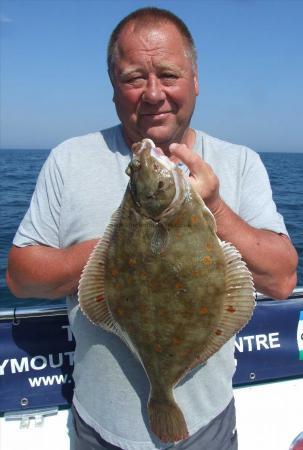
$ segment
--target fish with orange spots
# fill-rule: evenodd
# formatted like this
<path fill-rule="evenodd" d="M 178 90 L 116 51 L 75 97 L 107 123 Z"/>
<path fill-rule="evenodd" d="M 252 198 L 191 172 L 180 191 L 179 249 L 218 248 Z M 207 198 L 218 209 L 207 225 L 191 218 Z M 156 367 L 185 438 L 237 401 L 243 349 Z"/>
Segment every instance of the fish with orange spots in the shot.
<path fill-rule="evenodd" d="M 204 362 L 249 321 L 254 307 L 254 290 L 252 277 L 239 253 L 231 244 L 223 242 L 217 237 L 214 217 L 182 171 L 174 164 L 147 138 L 133 146 L 133 157 L 126 170 L 130 178 L 121 206 L 114 214 L 106 231 L 90 257 L 81 277 L 79 288 L 79 300 L 82 310 L 92 322 L 119 336 L 133 352 L 142 364 L 150 383 L 150 394 L 147 406 L 151 430 L 164 442 L 175 442 L 188 438 L 188 432 L 185 418 L 173 395 L 173 389 L 188 372 Z"/>

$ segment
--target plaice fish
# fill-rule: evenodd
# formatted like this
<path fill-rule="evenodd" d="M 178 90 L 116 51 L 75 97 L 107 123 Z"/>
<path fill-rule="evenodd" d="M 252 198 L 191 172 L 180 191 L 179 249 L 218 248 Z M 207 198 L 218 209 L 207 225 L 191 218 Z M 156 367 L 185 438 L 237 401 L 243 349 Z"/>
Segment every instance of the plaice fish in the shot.
<path fill-rule="evenodd" d="M 175 442 L 188 438 L 188 431 L 184 415 L 174 399 L 173 388 L 191 370 L 205 361 L 249 321 L 253 311 L 255 295 L 252 277 L 239 253 L 231 244 L 220 241 L 216 234 L 216 224 L 213 216 L 182 171 L 157 149 L 151 140 L 145 139 L 133 146 L 134 155 L 126 170 L 130 178 L 121 206 L 115 213 L 102 238 L 93 252 L 83 272 L 79 285 L 79 300 L 82 310 L 92 322 L 118 335 L 135 354 L 144 368 L 150 383 L 150 394 L 147 406 L 151 430 L 164 442 Z"/>

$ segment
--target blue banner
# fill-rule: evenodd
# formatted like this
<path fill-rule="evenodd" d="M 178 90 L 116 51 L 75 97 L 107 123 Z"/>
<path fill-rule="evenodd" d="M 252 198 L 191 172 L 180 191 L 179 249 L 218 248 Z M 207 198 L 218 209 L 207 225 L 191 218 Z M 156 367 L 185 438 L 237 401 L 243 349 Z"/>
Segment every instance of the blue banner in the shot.
<path fill-rule="evenodd" d="M 240 385 L 255 382 L 262 382 L 293 377 L 298 377 L 303 376 L 303 298 L 281 301 L 262 301 L 258 302 L 252 319 L 244 329 L 237 335 L 236 340 L 235 358 L 237 362 L 237 369 L 234 378 L 234 385 Z"/>
<path fill-rule="evenodd" d="M 21 319 L 16 326 L 10 321 L 0 321 L 0 412 L 55 406 L 64 406 L 71 402 L 73 387 L 72 373 L 73 367 L 73 358 L 75 343 L 71 334 L 66 316 L 56 316 L 36 318 Z"/>
<path fill-rule="evenodd" d="M 75 344 L 67 320 L 67 316 L 50 317 L 21 319 L 19 324 L 15 325 L 10 321 L 0 321 L 0 413 L 23 409 L 31 409 L 54 406 L 67 406 L 71 401 L 73 389 L 72 371 L 73 367 L 73 355 Z M 284 301 L 259 301 L 252 319 L 246 327 L 237 335 L 235 355 L 237 366 L 234 382 L 234 386 L 303 376 L 303 298 Z"/>

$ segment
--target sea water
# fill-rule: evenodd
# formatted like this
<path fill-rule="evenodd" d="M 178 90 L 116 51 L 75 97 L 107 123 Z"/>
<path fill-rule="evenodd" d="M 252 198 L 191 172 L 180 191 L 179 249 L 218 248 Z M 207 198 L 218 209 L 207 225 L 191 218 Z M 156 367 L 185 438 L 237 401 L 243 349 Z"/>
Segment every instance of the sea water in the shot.
<path fill-rule="evenodd" d="M 19 150 L 9 150 L 1 149 L 0 154 L 0 248 L 0 308 L 29 304 L 31 305 L 45 303 L 44 299 L 26 300 L 16 299 L 8 290 L 5 283 L 5 273 L 7 262 L 7 255 L 17 228 L 29 205 L 30 199 L 35 186 L 37 177 L 43 163 L 49 154 L 49 150 L 33 150 L 29 149 Z M 276 203 L 278 211 L 283 215 L 290 236 L 299 255 L 298 285 L 303 286 L 303 157 L 303 153 L 265 153 L 260 153 L 269 175 L 273 192 L 273 197 Z"/>

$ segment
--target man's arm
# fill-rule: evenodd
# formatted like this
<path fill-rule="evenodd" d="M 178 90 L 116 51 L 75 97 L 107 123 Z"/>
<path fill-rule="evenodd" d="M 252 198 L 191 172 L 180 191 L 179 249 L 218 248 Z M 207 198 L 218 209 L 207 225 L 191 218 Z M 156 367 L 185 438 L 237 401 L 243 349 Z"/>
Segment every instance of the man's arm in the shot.
<path fill-rule="evenodd" d="M 219 195 L 219 181 L 211 167 L 184 145 L 172 144 L 170 148 L 172 154 L 184 162 L 189 168 L 191 173 L 190 180 L 193 186 L 205 202 L 214 215 L 217 226 L 217 234 L 220 239 L 232 243 L 239 251 L 253 275 L 256 289 L 261 292 L 273 298 L 282 299 L 288 297 L 296 285 L 297 278 L 296 273 L 298 259 L 297 254 L 291 242 L 286 236 L 267 230 L 254 228 L 244 221 L 227 206 Z"/>
<path fill-rule="evenodd" d="M 87 261 L 90 254 L 98 241 L 98 239 L 94 239 L 76 244 L 65 249 L 58 249 L 40 245 L 21 247 L 12 246 L 9 254 L 6 278 L 8 287 L 16 297 L 25 298 L 37 298 L 56 299 L 77 292 L 79 279 L 83 268 Z"/>
<path fill-rule="evenodd" d="M 227 241 L 233 243 L 240 252 L 249 269 L 252 273 L 254 279 L 254 283 L 257 290 L 273 298 L 279 299 L 283 299 L 288 297 L 296 285 L 297 279 L 296 271 L 298 261 L 297 254 L 291 242 L 287 236 L 279 234 L 269 230 L 257 229 L 249 225 L 238 216 L 221 200 L 219 208 L 214 213 L 217 225 L 217 233 L 221 240 Z"/>

